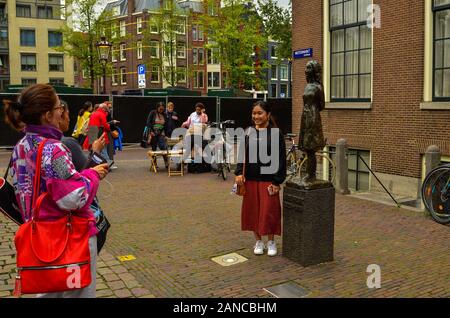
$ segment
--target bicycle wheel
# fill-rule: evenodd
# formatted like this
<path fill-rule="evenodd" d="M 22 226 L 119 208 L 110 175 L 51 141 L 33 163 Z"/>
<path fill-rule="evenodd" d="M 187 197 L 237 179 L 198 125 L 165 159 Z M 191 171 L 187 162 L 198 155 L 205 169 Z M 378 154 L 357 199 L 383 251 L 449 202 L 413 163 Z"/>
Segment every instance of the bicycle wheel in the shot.
<path fill-rule="evenodd" d="M 429 172 L 425 178 L 421 188 L 422 200 L 426 209 L 426 210 L 430 211 L 431 198 L 433 190 L 434 183 L 439 176 L 446 171 L 447 168 L 441 166 L 434 169 Z"/>
<path fill-rule="evenodd" d="M 422 189 L 422 193 L 425 205 L 433 218 L 437 223 L 444 224 L 450 223 L 450 169 L 447 167 L 441 167 L 436 169 L 429 174 L 429 178 L 424 183 Z"/>
<path fill-rule="evenodd" d="M 316 170 L 316 179 L 320 180 L 329 181 L 333 183 L 335 178 L 336 172 L 336 168 L 334 163 L 328 155 L 319 153 L 316 153 L 317 163 L 318 168 Z M 298 171 L 299 169 L 299 174 L 302 178 L 306 175 L 307 171 L 307 169 L 306 171 L 308 157 L 304 156 L 306 157 L 301 160 L 298 161 L 300 161 Z M 328 165 L 328 177 L 327 179 L 324 175 L 322 166 L 324 161 L 323 159 L 325 159 Z"/>
<path fill-rule="evenodd" d="M 298 166 L 297 167 L 297 162 L 295 153 L 292 151 L 290 151 L 287 155 L 286 159 L 287 175 L 289 177 L 296 175 Z"/>

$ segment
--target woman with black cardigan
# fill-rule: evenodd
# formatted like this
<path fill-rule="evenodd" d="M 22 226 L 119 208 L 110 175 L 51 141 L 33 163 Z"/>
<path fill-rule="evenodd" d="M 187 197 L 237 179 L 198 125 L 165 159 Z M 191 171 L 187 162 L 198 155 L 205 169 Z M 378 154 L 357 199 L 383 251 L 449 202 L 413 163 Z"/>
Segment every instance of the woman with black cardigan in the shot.
<path fill-rule="evenodd" d="M 241 226 L 243 231 L 253 231 L 256 239 L 254 250 L 254 255 L 262 255 L 266 246 L 262 240 L 262 236 L 268 235 L 267 251 L 269 256 L 274 256 L 278 253 L 274 239 L 275 235 L 281 236 L 281 207 L 279 194 L 281 185 L 286 179 L 286 150 L 283 135 L 271 117 L 271 108 L 265 101 L 258 101 L 252 107 L 252 118 L 254 125 L 247 130 L 245 141 L 245 163 L 238 163 L 235 173 L 237 185 L 245 185 L 246 192 L 243 198 L 241 214 Z M 265 154 L 270 158 L 269 162 L 264 158 Z M 278 147 L 272 150 L 272 144 Z M 279 140 L 271 140 L 275 137 Z"/>

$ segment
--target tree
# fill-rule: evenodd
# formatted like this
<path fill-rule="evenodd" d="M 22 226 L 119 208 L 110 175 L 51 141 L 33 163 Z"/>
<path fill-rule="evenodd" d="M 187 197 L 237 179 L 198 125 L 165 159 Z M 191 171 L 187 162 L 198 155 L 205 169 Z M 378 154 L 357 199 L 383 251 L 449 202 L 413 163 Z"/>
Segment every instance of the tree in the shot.
<path fill-rule="evenodd" d="M 98 58 L 97 50 L 95 45 L 100 39 L 103 34 L 107 39 L 113 42 L 111 35 L 111 27 L 113 24 L 112 17 L 112 13 L 107 11 L 103 11 L 99 13 L 98 0 L 66 0 L 66 18 L 74 23 L 65 24 L 61 29 L 63 36 L 63 45 L 56 49 L 80 61 L 82 69 L 88 71 L 90 80 L 89 86 L 94 89 L 94 80 L 103 74 L 102 66 Z"/>
<path fill-rule="evenodd" d="M 255 9 L 247 0 L 224 0 L 217 16 L 212 16 L 205 13 L 201 17 L 208 40 L 207 48 L 211 49 L 217 48 L 220 62 L 227 73 L 227 85 L 234 88 L 241 89 L 251 87 L 258 89 L 262 86 L 261 70 L 266 67 L 266 61 L 258 59 L 258 52 L 267 48 L 267 37 L 263 31 L 263 27 L 262 22 Z M 214 5 L 213 0 L 209 0 L 208 6 Z"/>
<path fill-rule="evenodd" d="M 150 47 L 151 51 L 156 49 L 151 42 L 155 34 L 158 34 L 161 42 L 162 52 L 162 56 L 151 54 L 150 63 L 151 66 L 158 66 L 162 78 L 173 87 L 178 85 L 179 82 L 186 83 L 187 79 L 187 67 L 177 64 L 178 52 L 184 50 L 185 57 L 188 44 L 184 35 L 187 31 L 187 23 L 189 14 L 189 10 L 184 10 L 179 7 L 175 1 L 171 0 L 164 0 L 157 11 L 148 12 L 150 15 L 148 21 L 149 27 L 143 31 L 145 47 Z"/>
<path fill-rule="evenodd" d="M 279 62 L 283 59 L 290 59 L 292 56 L 292 19 L 291 8 L 292 4 L 290 1 L 290 9 L 284 8 L 278 5 L 277 1 L 273 0 L 258 0 L 259 13 L 263 19 L 264 26 L 264 30 L 268 37 L 278 42 L 276 53 Z"/>

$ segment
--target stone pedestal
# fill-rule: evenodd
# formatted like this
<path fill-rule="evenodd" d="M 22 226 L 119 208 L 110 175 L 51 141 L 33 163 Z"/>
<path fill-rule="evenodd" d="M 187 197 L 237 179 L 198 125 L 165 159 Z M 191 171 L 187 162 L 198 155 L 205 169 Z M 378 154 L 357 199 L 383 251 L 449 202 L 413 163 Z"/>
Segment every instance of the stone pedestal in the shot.
<path fill-rule="evenodd" d="M 326 262 L 333 261 L 334 241 L 335 190 L 332 185 L 328 183 L 324 183 L 322 187 L 317 187 L 313 189 L 308 189 L 294 182 L 288 182 L 284 190 L 283 201 L 283 234 L 282 255 L 287 258 L 298 263 L 304 267 Z"/>

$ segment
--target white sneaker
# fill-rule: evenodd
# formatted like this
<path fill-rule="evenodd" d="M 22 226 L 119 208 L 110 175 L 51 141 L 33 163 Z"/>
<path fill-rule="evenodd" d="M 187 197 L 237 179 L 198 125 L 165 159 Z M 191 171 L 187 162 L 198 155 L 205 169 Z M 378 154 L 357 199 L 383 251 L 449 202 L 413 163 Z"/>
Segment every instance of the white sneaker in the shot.
<path fill-rule="evenodd" d="M 254 250 L 254 254 L 256 255 L 260 255 L 264 254 L 264 250 L 265 246 L 263 242 L 264 241 L 258 240 L 255 245 Z"/>
<path fill-rule="evenodd" d="M 275 241 L 268 241 L 267 246 L 268 250 L 267 255 L 270 256 L 276 256 L 277 254 L 277 249 Z"/>
<path fill-rule="evenodd" d="M 114 170 L 118 168 L 116 165 L 114 165 L 109 168 L 112 170 Z"/>

